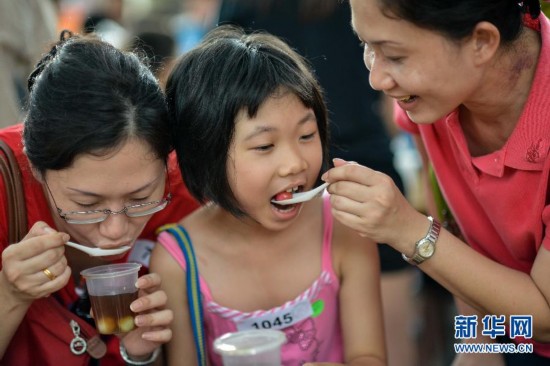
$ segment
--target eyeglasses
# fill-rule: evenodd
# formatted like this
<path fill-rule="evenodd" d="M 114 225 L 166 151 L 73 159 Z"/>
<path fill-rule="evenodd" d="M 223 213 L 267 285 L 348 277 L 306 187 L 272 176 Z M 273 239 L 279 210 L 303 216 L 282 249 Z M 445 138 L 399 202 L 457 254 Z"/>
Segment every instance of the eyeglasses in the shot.
<path fill-rule="evenodd" d="M 105 209 L 84 211 L 73 211 L 63 212 L 63 210 L 58 207 L 56 202 L 46 181 L 45 183 L 48 191 L 53 201 L 59 216 L 69 224 L 89 224 L 100 223 L 106 220 L 111 215 L 115 215 L 124 214 L 128 217 L 133 218 L 151 215 L 164 209 L 170 202 L 172 197 L 170 191 L 163 199 L 140 204 L 124 206 L 121 210 L 115 211 L 109 209 Z M 168 185 L 170 188 L 170 182 L 168 179 Z"/>
<path fill-rule="evenodd" d="M 364 62 L 368 70 L 371 71 L 374 64 L 375 58 L 375 53 L 373 49 L 365 42 L 363 43 L 364 51 Z"/>

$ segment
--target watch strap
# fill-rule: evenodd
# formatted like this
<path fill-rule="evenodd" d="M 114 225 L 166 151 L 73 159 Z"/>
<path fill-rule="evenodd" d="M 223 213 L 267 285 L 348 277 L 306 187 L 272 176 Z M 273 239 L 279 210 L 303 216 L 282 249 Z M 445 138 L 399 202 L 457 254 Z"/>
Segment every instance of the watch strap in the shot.
<path fill-rule="evenodd" d="M 434 247 L 434 253 L 435 251 L 435 244 L 437 241 L 440 233 L 441 227 L 440 223 L 431 216 L 426 217 L 430 221 L 430 225 L 427 234 L 421 239 L 415 243 L 415 251 L 413 255 L 409 257 L 402 253 L 402 258 L 406 261 L 411 264 L 416 265 L 420 264 L 429 258 L 421 255 L 419 251 L 419 246 L 427 241 L 431 243 Z"/>
<path fill-rule="evenodd" d="M 126 365 L 137 366 L 146 365 L 150 365 L 156 361 L 160 353 L 161 348 L 160 346 L 156 348 L 148 359 L 141 361 L 132 360 L 127 353 L 126 349 L 125 348 L 122 343 L 123 342 L 120 342 L 119 347 L 120 354 Z"/>

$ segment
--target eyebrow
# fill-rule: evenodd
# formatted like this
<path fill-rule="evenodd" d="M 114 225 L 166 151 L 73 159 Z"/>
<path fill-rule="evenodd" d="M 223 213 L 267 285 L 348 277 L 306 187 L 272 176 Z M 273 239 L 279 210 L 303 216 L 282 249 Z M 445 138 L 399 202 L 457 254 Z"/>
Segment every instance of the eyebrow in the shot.
<path fill-rule="evenodd" d="M 391 45 L 398 45 L 398 43 L 393 41 L 386 40 L 370 41 L 368 42 L 362 39 L 356 31 L 353 26 L 353 23 L 350 23 L 352 27 L 352 31 L 357 38 L 362 42 L 363 42 L 371 46 L 374 45 L 380 46 L 388 44 Z"/>
<path fill-rule="evenodd" d="M 276 129 L 275 127 L 267 126 L 256 126 L 254 130 L 250 134 L 246 136 L 244 140 L 246 141 L 251 139 L 263 133 L 275 131 Z M 298 122 L 298 125 L 302 125 L 310 121 L 316 121 L 316 119 L 315 115 L 312 111 L 308 111 L 306 115 L 301 118 Z"/>
<path fill-rule="evenodd" d="M 103 195 L 100 195 L 96 193 L 86 191 L 71 187 L 67 187 L 67 189 L 80 194 L 92 197 L 99 198 L 103 197 Z M 147 188 L 151 187 L 160 177 L 146 184 L 131 192 L 128 192 L 127 195 L 131 195 L 139 193 Z"/>

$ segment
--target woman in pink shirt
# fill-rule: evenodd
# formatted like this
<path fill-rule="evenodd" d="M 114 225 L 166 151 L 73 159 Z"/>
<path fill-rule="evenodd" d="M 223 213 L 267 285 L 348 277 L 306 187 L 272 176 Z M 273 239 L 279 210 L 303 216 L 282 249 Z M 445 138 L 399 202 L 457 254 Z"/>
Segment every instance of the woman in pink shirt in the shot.
<path fill-rule="evenodd" d="M 370 72 L 370 85 L 394 98 L 399 107 L 396 113 L 398 123 L 416 136 L 427 166 L 433 167 L 438 183 L 461 232 L 457 237 L 440 227 L 438 222 L 415 210 L 400 193 L 389 177 L 366 167 L 338 160 L 335 167 L 322 177 L 330 184 L 331 201 L 335 218 L 373 240 L 389 244 L 456 296 L 460 316 L 455 319 L 455 338 L 466 343 L 507 343 L 516 350 L 532 342 L 533 353 L 462 353 L 457 349 L 456 365 L 466 361 L 482 365 L 548 364 L 550 356 L 550 220 L 549 195 L 550 99 L 547 93 L 550 87 L 550 21 L 541 13 L 539 1 L 444 1 L 432 2 L 404 0 L 351 0 L 352 25 L 364 47 L 364 61 Z M 462 333 L 456 324 L 462 321 L 473 323 L 472 332 Z M 521 315 L 526 322 L 519 330 L 516 321 Z"/>

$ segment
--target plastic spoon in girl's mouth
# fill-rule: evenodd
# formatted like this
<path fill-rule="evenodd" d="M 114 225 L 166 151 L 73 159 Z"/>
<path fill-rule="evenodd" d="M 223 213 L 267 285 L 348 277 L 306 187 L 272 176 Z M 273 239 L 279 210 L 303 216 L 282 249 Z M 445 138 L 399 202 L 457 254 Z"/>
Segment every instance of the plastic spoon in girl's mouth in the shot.
<path fill-rule="evenodd" d="M 113 249 L 105 249 L 88 247 L 83 245 L 68 241 L 66 245 L 82 251 L 92 256 L 107 256 L 120 254 L 125 252 L 132 247 L 127 246 L 123 246 L 119 248 Z"/>
<path fill-rule="evenodd" d="M 272 200 L 271 202 L 281 205 L 288 205 L 307 201 L 312 199 L 327 187 L 330 183 L 325 183 L 309 191 L 304 192 L 294 193 L 290 199 L 280 200 L 281 201 Z"/>

